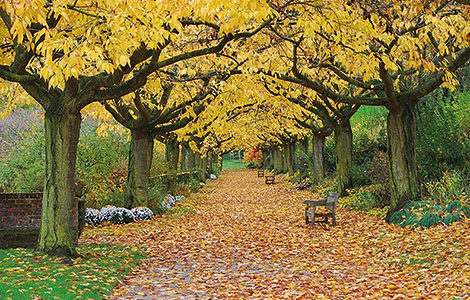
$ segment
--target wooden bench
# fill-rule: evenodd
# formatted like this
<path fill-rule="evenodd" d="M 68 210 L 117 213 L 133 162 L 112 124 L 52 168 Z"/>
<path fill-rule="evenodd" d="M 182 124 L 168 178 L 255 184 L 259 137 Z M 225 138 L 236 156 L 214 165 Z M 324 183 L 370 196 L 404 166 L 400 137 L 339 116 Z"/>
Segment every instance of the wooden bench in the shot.
<path fill-rule="evenodd" d="M 268 184 L 274 184 L 275 182 L 275 175 L 266 175 L 265 178 L 265 183 Z"/>
<path fill-rule="evenodd" d="M 260 177 L 264 177 L 265 176 L 264 171 L 265 170 L 258 170 L 257 172 L 257 176 Z"/>
<path fill-rule="evenodd" d="M 305 214 L 306 225 L 311 221 L 312 225 L 315 225 L 315 217 L 323 217 L 325 221 L 319 221 L 322 222 L 328 223 L 328 218 L 330 217 L 332 221 L 332 225 L 335 226 L 336 224 L 336 208 L 339 196 L 339 193 L 329 192 L 325 200 L 318 201 L 314 201 L 308 200 L 304 201 L 304 205 L 306 203 Z M 330 212 L 322 213 L 317 213 L 315 208 L 320 206 L 324 207 L 330 210 Z"/>

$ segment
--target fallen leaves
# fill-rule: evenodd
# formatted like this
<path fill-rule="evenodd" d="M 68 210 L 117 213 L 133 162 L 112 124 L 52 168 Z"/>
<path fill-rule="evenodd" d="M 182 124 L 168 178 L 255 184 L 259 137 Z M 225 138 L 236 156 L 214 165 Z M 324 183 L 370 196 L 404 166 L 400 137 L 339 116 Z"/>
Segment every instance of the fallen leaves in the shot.
<path fill-rule="evenodd" d="M 227 171 L 214 184 L 186 201 L 185 205 L 195 208 L 192 214 L 171 214 L 149 221 L 121 226 L 105 226 L 87 229 L 83 236 L 82 242 L 109 242 L 133 245 L 146 245 L 148 258 L 114 290 L 114 298 L 148 296 L 174 299 L 185 298 L 297 298 L 301 299 L 344 298 L 447 298 L 468 296 L 470 272 L 469 261 L 469 219 L 448 227 L 444 226 L 421 230 L 415 230 L 387 224 L 379 218 L 365 216 L 358 212 L 340 208 L 337 214 L 338 227 L 305 225 L 302 200 L 320 197 L 305 191 L 295 191 L 285 182 L 267 186 L 253 171 Z"/>

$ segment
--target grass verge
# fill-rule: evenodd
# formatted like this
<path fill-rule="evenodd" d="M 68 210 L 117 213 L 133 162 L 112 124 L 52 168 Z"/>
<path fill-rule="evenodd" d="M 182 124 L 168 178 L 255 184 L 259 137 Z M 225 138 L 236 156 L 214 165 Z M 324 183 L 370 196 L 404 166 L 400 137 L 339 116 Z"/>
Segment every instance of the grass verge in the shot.
<path fill-rule="evenodd" d="M 246 167 L 245 162 L 244 164 L 243 160 L 236 160 L 224 159 L 223 161 L 222 170 L 230 170 L 245 169 Z"/>
<path fill-rule="evenodd" d="M 63 259 L 50 257 L 40 253 L 36 253 L 31 249 L 8 249 L 0 250 L 0 294 L 2 299 L 30 299 L 37 297 L 44 299 L 101 299 L 110 294 L 117 282 L 130 272 L 144 256 L 143 252 L 136 247 L 128 247 L 103 244 L 97 245 L 81 245 L 78 250 L 85 257 L 74 260 L 72 264 L 66 264 Z"/>

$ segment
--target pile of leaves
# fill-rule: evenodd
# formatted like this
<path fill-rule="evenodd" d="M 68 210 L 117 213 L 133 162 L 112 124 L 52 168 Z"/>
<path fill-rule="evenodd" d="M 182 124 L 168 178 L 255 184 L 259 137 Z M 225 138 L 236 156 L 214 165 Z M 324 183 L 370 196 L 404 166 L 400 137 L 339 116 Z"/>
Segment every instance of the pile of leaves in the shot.
<path fill-rule="evenodd" d="M 99 244 L 79 246 L 78 251 L 84 256 L 67 263 L 64 259 L 55 258 L 35 252 L 31 249 L 20 249 L 0 250 L 0 298 L 5 299 L 19 300 L 36 298 L 45 299 L 102 299 L 111 293 L 115 285 L 139 263 L 144 257 L 142 250 L 135 247 Z"/>
<path fill-rule="evenodd" d="M 422 227 L 430 227 L 442 223 L 449 226 L 451 223 L 456 222 L 464 218 L 470 218 L 470 203 L 467 202 L 455 201 L 442 205 L 437 205 L 429 201 L 417 201 L 406 204 L 404 208 L 392 214 L 390 222 L 401 226 Z"/>

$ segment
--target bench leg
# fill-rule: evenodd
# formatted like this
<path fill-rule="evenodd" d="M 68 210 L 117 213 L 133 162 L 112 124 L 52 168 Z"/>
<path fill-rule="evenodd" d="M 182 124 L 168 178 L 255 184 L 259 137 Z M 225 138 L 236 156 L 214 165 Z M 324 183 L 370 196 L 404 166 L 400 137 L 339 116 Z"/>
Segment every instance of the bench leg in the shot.
<path fill-rule="evenodd" d="M 332 225 L 335 226 L 336 226 L 336 218 L 334 214 L 332 217 Z"/>
<path fill-rule="evenodd" d="M 312 210 L 312 225 L 315 225 L 315 211 L 316 207 L 314 206 Z"/>
<path fill-rule="evenodd" d="M 305 212 L 305 221 L 307 225 L 309 223 L 309 219 L 307 213 L 307 209 Z"/>

